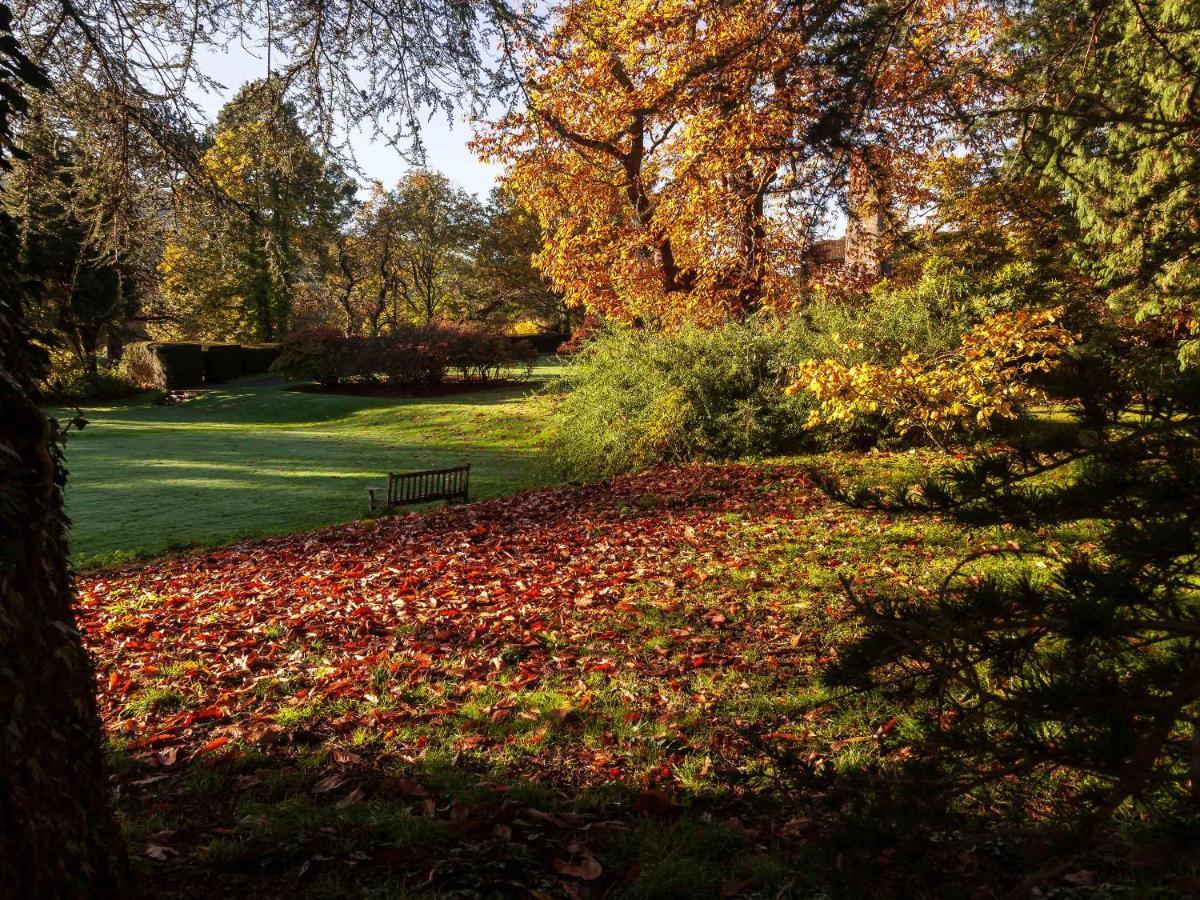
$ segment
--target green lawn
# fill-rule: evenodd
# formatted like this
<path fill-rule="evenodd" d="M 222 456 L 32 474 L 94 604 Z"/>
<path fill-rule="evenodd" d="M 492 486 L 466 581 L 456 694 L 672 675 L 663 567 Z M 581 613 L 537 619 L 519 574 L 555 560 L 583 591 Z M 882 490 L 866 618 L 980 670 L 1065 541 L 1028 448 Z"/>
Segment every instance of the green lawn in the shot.
<path fill-rule="evenodd" d="M 537 381 L 521 387 L 484 390 L 435 398 L 368 398 L 307 393 L 249 378 L 176 406 L 156 406 L 146 397 L 83 411 L 89 425 L 69 437 L 67 508 L 73 522 L 72 541 L 75 565 L 85 568 L 189 546 L 215 545 L 239 538 L 308 529 L 361 518 L 367 514 L 367 487 L 386 483 L 383 473 L 470 463 L 473 498 L 513 492 L 539 481 Z M 545 364 L 534 373 L 541 378 L 553 375 L 553 367 Z"/>

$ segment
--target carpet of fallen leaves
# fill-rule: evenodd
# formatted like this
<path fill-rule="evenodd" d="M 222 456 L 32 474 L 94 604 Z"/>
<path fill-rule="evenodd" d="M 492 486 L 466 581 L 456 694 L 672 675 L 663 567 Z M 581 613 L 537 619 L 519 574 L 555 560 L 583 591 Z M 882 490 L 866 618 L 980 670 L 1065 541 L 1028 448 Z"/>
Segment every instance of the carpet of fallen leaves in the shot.
<path fill-rule="evenodd" d="M 152 894 L 187 895 L 212 867 L 240 872 L 222 894 L 211 884 L 199 896 L 274 895 L 258 878 L 380 869 L 394 873 L 403 891 L 457 893 L 465 872 L 492 867 L 470 885 L 486 896 L 601 896 L 674 859 L 686 878 L 662 896 L 737 896 L 778 883 L 751 868 L 707 869 L 722 853 L 753 862 L 757 848 L 808 828 L 793 812 L 768 819 L 762 796 L 746 805 L 765 773 L 764 738 L 815 764 L 838 753 L 902 754 L 888 711 L 869 707 L 821 732 L 805 693 L 839 623 L 837 572 L 918 590 L 937 573 L 922 533 L 878 515 L 851 512 L 826 500 L 797 468 L 724 465 L 658 469 L 606 483 L 531 491 L 516 496 L 253 542 L 80 577 L 78 617 L 96 664 L 101 715 L 114 745 L 130 766 L 117 777 L 135 855 L 160 872 Z M 671 816 L 706 795 L 720 799 L 698 833 L 674 823 L 612 869 L 613 834 L 640 828 L 569 808 L 585 791 L 617 787 L 630 791 L 634 815 Z M 489 778 L 497 801 L 485 806 L 448 799 L 420 775 L 434 758 Z M 455 835 L 456 849 L 431 853 L 410 835 L 439 820 Z M 519 799 L 518 782 L 549 790 L 569 807 Z M 203 805 L 180 772 L 216 772 Z M 288 815 L 299 816 L 299 838 L 284 827 Z M 273 882 L 280 896 L 294 896 L 289 882 Z M 948 542 L 947 560 L 962 549 L 957 538 Z"/>
<path fill-rule="evenodd" d="M 303 709 L 303 728 L 334 735 L 368 727 L 391 738 L 411 719 L 435 719 L 455 713 L 455 699 L 484 683 L 510 695 L 535 688 L 550 675 L 557 681 L 633 667 L 641 677 L 671 681 L 701 668 L 740 666 L 746 648 L 771 657 L 771 667 L 797 652 L 791 635 L 772 631 L 770 619 L 757 619 L 723 638 L 727 615 L 718 609 L 699 612 L 705 628 L 676 627 L 670 635 L 670 653 L 647 653 L 645 646 L 624 646 L 613 623 L 640 615 L 629 596 L 635 587 L 644 600 L 673 595 L 678 585 L 706 580 L 715 565 L 740 570 L 752 565 L 729 539 L 731 513 L 751 515 L 758 521 L 789 519 L 823 501 L 797 472 L 726 466 L 667 470 L 571 490 L 539 490 L 513 497 L 233 546 L 229 548 L 80 579 L 79 620 L 96 659 L 102 717 L 128 750 L 190 755 L 212 753 L 231 743 L 273 742 L 285 736 L 286 709 Z M 430 686 L 440 702 L 413 707 L 402 700 L 417 685 Z M 490 739 L 480 734 L 463 734 L 460 748 L 478 748 Z M 494 725 L 512 705 L 501 699 L 489 715 Z M 180 696 L 160 691 L 165 677 L 181 687 Z"/>

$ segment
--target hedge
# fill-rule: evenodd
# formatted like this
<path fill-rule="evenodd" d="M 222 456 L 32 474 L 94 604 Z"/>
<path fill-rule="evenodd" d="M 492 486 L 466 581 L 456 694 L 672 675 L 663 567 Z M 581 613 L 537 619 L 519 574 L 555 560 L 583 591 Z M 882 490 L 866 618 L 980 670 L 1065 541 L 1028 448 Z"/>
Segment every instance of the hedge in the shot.
<path fill-rule="evenodd" d="M 125 347 L 124 364 L 128 376 L 140 386 L 171 390 L 196 387 L 228 381 L 245 375 L 267 373 L 279 352 L 278 345 L 270 344 L 249 345 L 178 342 L 139 342 Z"/>
<path fill-rule="evenodd" d="M 165 382 L 164 387 L 171 390 L 183 388 L 201 387 L 204 383 L 204 362 L 202 348 L 199 343 L 174 342 L 153 342 L 149 348 L 158 358 L 162 365 Z"/>
<path fill-rule="evenodd" d="M 264 374 L 270 371 L 272 365 L 279 354 L 280 349 L 278 344 L 253 344 L 241 346 L 242 356 L 242 369 L 244 375 L 259 374 Z"/>
<path fill-rule="evenodd" d="M 243 347 L 237 344 L 203 344 L 202 349 L 204 379 L 206 384 L 229 381 L 245 375 Z"/>

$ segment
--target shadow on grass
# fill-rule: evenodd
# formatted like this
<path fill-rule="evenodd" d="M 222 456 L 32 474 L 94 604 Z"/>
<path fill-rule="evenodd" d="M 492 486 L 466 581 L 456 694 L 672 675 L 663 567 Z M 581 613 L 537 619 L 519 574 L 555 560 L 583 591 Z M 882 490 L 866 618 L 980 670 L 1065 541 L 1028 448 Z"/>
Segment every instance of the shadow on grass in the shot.
<path fill-rule="evenodd" d="M 866 887 L 878 867 L 863 868 L 859 857 L 877 850 L 862 841 L 837 850 L 852 855 L 836 865 L 830 849 L 786 831 L 793 812 L 771 797 L 716 801 L 699 794 L 667 793 L 618 782 L 597 785 L 574 794 L 537 781 L 511 780 L 461 766 L 455 756 L 432 754 L 411 762 L 367 749 L 331 751 L 302 746 L 265 752 L 242 752 L 163 767 L 117 754 L 121 817 L 140 871 L 141 893 L 149 897 L 195 896 L 199 884 L 207 897 L 349 897 L 353 896 L 718 898 L 723 897 L 808 897 L 823 889 Z"/>
<path fill-rule="evenodd" d="M 92 424 L 68 443 L 67 461 L 71 474 L 67 494 L 77 566 L 91 568 L 190 546 L 208 547 L 238 539 L 316 528 L 363 517 L 367 512 L 366 487 L 379 485 L 388 471 L 411 471 L 471 463 L 473 497 L 482 498 L 510 492 L 542 482 L 531 422 L 522 406 L 529 391 L 512 389 L 442 398 L 394 399 L 288 394 L 276 386 L 213 391 L 197 400 L 174 407 L 124 406 L 94 414 Z"/>
<path fill-rule="evenodd" d="M 265 751 L 238 751 L 165 766 L 115 754 L 121 818 L 140 873 L 140 894 L 147 897 L 511 897 L 618 898 L 1001 897 L 1035 867 L 1046 839 L 1027 823 L 999 823 L 979 814 L 931 817 L 897 793 L 884 802 L 878 794 L 841 790 L 780 791 L 779 786 L 718 796 L 681 789 L 663 791 L 618 781 L 573 792 L 534 780 L 513 779 L 465 766 L 457 756 L 431 753 L 415 761 L 367 748 L 331 750 L 298 744 Z M 1181 872 L 1179 835 L 1141 836 L 1137 844 L 1112 845 L 1110 856 L 1115 872 L 1076 872 L 1047 896 L 1114 896 L 1128 893 L 1167 896 L 1167 871 Z"/>

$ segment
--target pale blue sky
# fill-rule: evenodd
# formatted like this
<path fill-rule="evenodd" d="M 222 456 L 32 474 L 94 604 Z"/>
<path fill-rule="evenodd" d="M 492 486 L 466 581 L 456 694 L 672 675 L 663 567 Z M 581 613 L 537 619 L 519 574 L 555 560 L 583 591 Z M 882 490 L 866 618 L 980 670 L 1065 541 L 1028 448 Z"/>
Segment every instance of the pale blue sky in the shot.
<path fill-rule="evenodd" d="M 428 166 L 444 173 L 455 183 L 484 199 L 501 171 L 499 167 L 483 163 L 474 157 L 466 146 L 472 135 L 471 127 L 458 113 L 452 126 L 447 123 L 445 113 L 438 110 L 423 128 L 422 135 Z M 226 52 L 205 47 L 199 54 L 202 72 L 227 86 L 223 94 L 193 92 L 193 98 L 204 109 L 210 120 L 214 119 L 218 110 L 245 83 L 265 76 L 267 72 L 266 61 L 235 44 Z M 389 186 L 411 167 L 393 148 L 382 142 L 371 142 L 369 131 L 352 133 L 351 144 L 364 177 L 379 180 Z"/>

